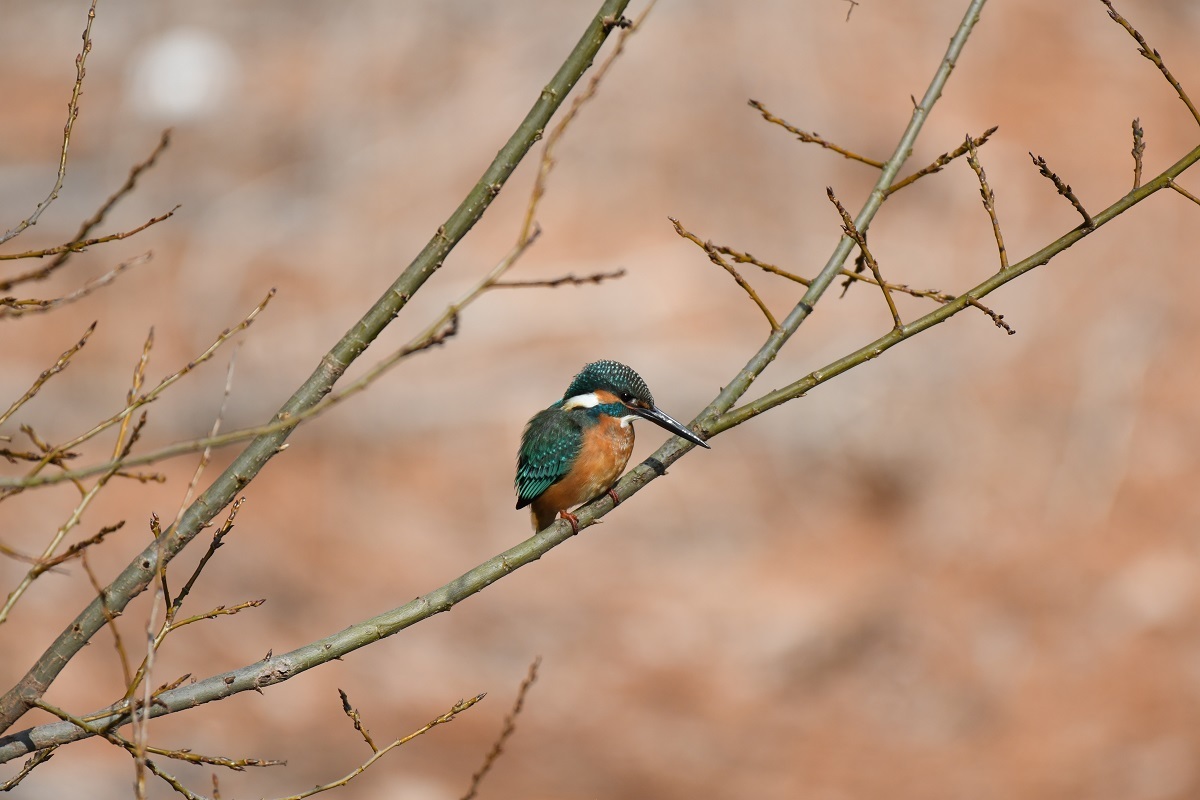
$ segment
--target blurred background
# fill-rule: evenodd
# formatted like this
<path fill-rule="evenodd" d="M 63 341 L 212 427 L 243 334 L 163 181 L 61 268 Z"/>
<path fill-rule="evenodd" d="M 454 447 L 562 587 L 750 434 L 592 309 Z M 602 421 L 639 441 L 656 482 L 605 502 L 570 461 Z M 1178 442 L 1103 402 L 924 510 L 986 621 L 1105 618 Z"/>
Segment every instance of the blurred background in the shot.
<path fill-rule="evenodd" d="M 799 399 L 721 436 L 594 528 L 450 612 L 290 682 L 151 723 L 153 743 L 227 756 L 287 759 L 288 767 L 219 775 L 222 797 L 280 796 L 343 776 L 370 753 L 339 707 L 342 687 L 379 742 L 413 731 L 463 697 L 488 692 L 484 703 L 380 761 L 338 797 L 459 798 L 494 740 L 532 658 L 542 656 L 541 674 L 481 796 L 541 798 L 1002 798 L 1176 798 L 1200 794 L 1200 501 L 1197 494 L 1200 207 L 1166 190 L 987 300 L 1019 333 L 1008 337 L 980 313 L 965 313 Z M 193 592 L 190 611 L 264 597 L 263 608 L 179 630 L 160 651 L 152 683 L 228 670 L 303 645 L 435 588 L 529 535 L 527 514 L 513 510 L 512 471 L 523 422 L 557 398 L 584 362 L 611 357 L 636 367 L 668 413 L 690 420 L 760 347 L 768 327 L 744 293 L 666 220 L 809 277 L 818 272 L 840 235 L 826 185 L 855 211 L 878 174 L 764 123 L 747 99 L 861 154 L 886 160 L 960 21 L 966 1 L 887 2 L 823 0 L 739 4 L 662 0 L 562 143 L 538 219 L 545 232 L 510 276 L 529 280 L 625 268 L 627 277 L 598 286 L 494 292 L 471 307 L 446 347 L 414 358 L 311 426 L 249 486 L 237 526 Z M 148 329 L 156 331 L 147 379 L 154 382 L 185 364 L 275 287 L 279 294 L 239 343 L 226 429 L 263 423 L 413 257 L 474 183 L 578 38 L 599 3 L 342 0 L 183 3 L 103 0 L 62 196 L 8 252 L 65 242 L 172 126 L 173 144 L 99 232 L 125 230 L 182 203 L 174 218 L 132 239 L 95 249 L 17 296 L 57 297 L 147 249 L 154 259 L 69 308 L 0 325 L 0 405 L 6 407 L 96 319 L 88 347 L 0 432 L 23 444 L 23 422 L 51 441 L 65 441 L 119 410 Z M 1028 151 L 1044 156 L 1094 214 L 1132 186 L 1131 118 L 1141 117 L 1149 178 L 1196 146 L 1197 126 L 1168 84 L 1095 0 L 989 3 L 904 173 L 998 124 L 981 154 L 1013 261 L 1077 226 L 1078 215 L 1031 166 Z M 9 111 L 0 127 L 0 229 L 26 218 L 52 185 L 87 5 L 83 0 L 0 1 L 0 69 Z M 998 258 L 974 174 L 962 160 L 892 197 L 870 228 L 874 251 L 888 279 L 957 294 L 995 272 Z M 513 245 L 534 177 L 535 149 L 480 223 L 354 370 L 354 375 L 420 330 Z M 857 285 L 841 300 L 835 288 L 746 398 L 791 382 L 883 334 L 892 324 L 876 289 Z M 173 519 L 197 459 L 162 463 L 166 484 L 111 483 L 67 541 L 127 520 L 90 561 L 107 581 L 147 542 L 150 513 Z M 0 630 L 0 685 L 11 686 L 93 593 L 77 563 L 36 582 Z M 64 748 L 16 790 L 21 798 L 130 798 L 133 767 L 124 752 L 96 739 Z M 141 449 L 207 434 L 221 401 L 230 346 L 152 405 Z M 1192 94 L 1200 98 L 1200 6 L 1187 0 L 1119 3 Z M 82 714 L 120 696 L 121 674 L 108 632 L 101 632 L 51 688 L 48 701 Z M 75 506 L 77 490 L 61 486 L 10 498 L 0 510 L 0 542 L 38 553 Z M 749 267 L 742 271 L 781 319 L 802 289 Z M 150 608 L 141 597 L 121 621 L 136 648 Z M 170 766 L 195 792 L 211 793 L 209 767 Z M 664 433 L 642 423 L 635 460 L 653 452 Z M 180 584 L 204 549 L 199 541 L 171 567 Z M 8 593 L 26 568 L 2 559 L 0 585 Z M 906 320 L 934 308 L 930 301 L 898 299 Z M 83 449 L 84 464 L 107 458 L 109 438 Z M 217 453 L 208 480 L 234 455 Z"/>

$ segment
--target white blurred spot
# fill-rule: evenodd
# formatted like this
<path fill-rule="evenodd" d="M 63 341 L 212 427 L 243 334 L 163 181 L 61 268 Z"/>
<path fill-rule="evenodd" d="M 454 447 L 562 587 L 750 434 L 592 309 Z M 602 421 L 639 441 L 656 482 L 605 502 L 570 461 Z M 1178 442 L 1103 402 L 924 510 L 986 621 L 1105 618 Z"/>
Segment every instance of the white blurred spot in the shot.
<path fill-rule="evenodd" d="M 205 116 L 218 108 L 228 93 L 237 68 L 236 56 L 225 42 L 209 32 L 192 28 L 177 28 L 162 33 L 133 58 L 129 79 L 129 96 L 137 112 L 144 116 L 169 121 L 181 121 Z"/>

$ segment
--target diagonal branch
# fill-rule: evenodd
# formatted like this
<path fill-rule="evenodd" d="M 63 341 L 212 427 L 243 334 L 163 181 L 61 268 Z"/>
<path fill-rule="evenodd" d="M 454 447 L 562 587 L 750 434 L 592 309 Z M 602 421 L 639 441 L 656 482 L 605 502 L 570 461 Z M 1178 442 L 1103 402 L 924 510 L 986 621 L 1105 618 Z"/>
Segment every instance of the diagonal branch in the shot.
<path fill-rule="evenodd" d="M 747 103 L 760 113 L 766 121 L 778 125 L 793 134 L 801 141 L 807 143 L 813 143 L 837 153 L 848 159 L 857 161 L 879 169 L 884 168 L 884 163 L 861 155 L 832 143 L 815 133 L 811 133 L 800 129 L 792 125 L 785 120 L 774 115 L 759 101 L 751 99 Z"/>
<path fill-rule="evenodd" d="M 274 416 L 282 421 L 319 403 L 349 367 L 406 306 L 411 298 L 444 262 L 450 252 L 483 215 L 527 152 L 542 134 L 549 120 L 590 65 L 630 0 L 605 0 L 578 42 L 549 83 L 541 91 L 529 112 L 470 192 L 398 278 L 320 361 L 313 372 Z M 133 559 L 107 589 L 111 609 L 119 611 L 145 589 L 157 573 L 159 559 L 170 561 L 252 480 L 269 460 L 279 453 L 292 427 L 258 436 L 186 511 L 179 524 Z M 41 697 L 64 667 L 106 622 L 98 601 L 94 601 L 69 624 L 19 682 L 0 699 L 0 731 L 7 730 Z"/>
<path fill-rule="evenodd" d="M 744 290 L 765 316 L 772 331 L 778 331 L 780 327 L 774 316 L 764 302 L 753 288 L 735 268 L 725 260 L 715 246 L 710 242 L 702 242 L 697 236 L 686 230 L 675 217 L 667 217 L 672 223 L 678 235 L 691 241 L 704 250 L 710 261 L 721 267 L 732 276 L 737 284 Z"/>
<path fill-rule="evenodd" d="M 1121 15 L 1117 12 L 1110 0 L 1101 0 L 1107 8 L 1109 16 L 1126 30 L 1138 42 L 1140 54 L 1152 62 L 1176 91 L 1179 96 L 1198 123 L 1200 123 L 1200 112 L 1183 89 L 1179 82 L 1168 69 L 1157 50 L 1150 48 L 1144 37 Z"/>

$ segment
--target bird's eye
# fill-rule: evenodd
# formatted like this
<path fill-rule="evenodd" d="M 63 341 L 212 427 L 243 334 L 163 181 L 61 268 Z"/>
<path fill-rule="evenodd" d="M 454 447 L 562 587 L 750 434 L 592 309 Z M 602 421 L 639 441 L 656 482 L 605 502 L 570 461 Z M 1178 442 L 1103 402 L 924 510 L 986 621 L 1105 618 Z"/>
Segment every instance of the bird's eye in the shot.
<path fill-rule="evenodd" d="M 620 393 L 620 398 L 622 402 L 628 405 L 633 405 L 637 402 L 633 395 L 629 391 L 625 391 Z"/>

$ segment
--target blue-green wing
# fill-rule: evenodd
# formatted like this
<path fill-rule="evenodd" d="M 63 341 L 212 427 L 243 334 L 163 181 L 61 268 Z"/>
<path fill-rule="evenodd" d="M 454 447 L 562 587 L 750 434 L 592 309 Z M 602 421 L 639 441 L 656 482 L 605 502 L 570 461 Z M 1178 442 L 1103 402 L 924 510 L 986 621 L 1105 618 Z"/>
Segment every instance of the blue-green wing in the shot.
<path fill-rule="evenodd" d="M 518 457 L 515 484 L 518 498 L 516 508 L 520 509 L 530 504 L 552 485 L 566 476 L 582 447 L 583 436 L 579 421 L 574 415 L 552 407 L 535 415 L 524 431 Z"/>

